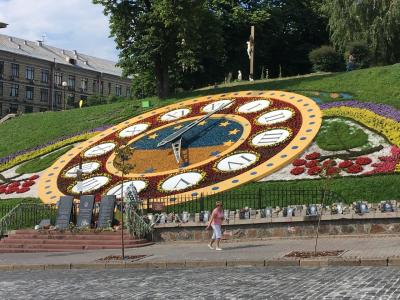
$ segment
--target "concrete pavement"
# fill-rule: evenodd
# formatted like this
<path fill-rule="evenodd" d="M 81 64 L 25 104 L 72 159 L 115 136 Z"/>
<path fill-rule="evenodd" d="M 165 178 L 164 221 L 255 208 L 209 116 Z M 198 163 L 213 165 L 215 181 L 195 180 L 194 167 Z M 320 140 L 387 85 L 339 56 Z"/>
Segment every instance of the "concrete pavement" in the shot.
<path fill-rule="evenodd" d="M 337 261 L 336 264 L 361 265 L 400 265 L 400 236 L 395 235 L 352 237 L 321 237 L 318 242 L 318 250 L 345 250 L 339 259 L 323 258 L 299 260 L 285 259 L 284 255 L 292 251 L 313 251 L 315 243 L 315 239 L 273 239 L 222 243 L 223 251 L 210 250 L 205 243 L 178 242 L 174 243 L 159 243 L 143 248 L 125 249 L 126 255 L 147 255 L 147 257 L 135 262 L 128 262 L 127 267 L 150 268 L 157 267 L 162 268 L 208 266 L 230 266 L 241 265 L 270 266 L 275 265 L 326 266 L 330 260 L 330 265 L 334 265 L 333 261 Z M 106 265 L 104 261 L 100 262 L 98 260 L 109 255 L 120 255 L 121 250 L 97 250 L 91 251 L 56 253 L 18 253 L 0 254 L 0 269 L 6 270 L 19 269 L 48 269 L 57 267 L 66 269 L 75 268 L 88 268 L 125 267 L 114 264 Z"/>

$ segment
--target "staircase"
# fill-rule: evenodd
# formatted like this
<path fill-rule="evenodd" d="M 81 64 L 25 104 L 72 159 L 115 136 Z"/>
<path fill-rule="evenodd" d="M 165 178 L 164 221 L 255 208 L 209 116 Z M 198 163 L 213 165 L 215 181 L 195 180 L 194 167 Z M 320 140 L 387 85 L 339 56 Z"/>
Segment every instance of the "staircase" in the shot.
<path fill-rule="evenodd" d="M 91 232 L 91 231 L 75 233 L 54 231 L 17 230 L 17 231 L 0 240 L 0 253 L 49 252 L 66 252 L 90 250 L 113 249 L 117 249 L 121 248 L 121 232 Z M 144 239 L 133 239 L 127 232 L 124 236 L 124 240 L 125 248 L 132 248 L 148 246 L 154 244 Z"/>

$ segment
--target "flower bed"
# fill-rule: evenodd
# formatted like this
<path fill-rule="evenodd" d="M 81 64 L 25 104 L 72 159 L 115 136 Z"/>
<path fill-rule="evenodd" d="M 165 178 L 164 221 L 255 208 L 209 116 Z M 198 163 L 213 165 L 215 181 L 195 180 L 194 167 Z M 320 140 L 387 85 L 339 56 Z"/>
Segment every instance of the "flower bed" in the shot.
<path fill-rule="evenodd" d="M 31 189 L 29 188 L 34 185 L 39 177 L 38 175 L 34 175 L 24 180 L 10 182 L 10 183 L 1 184 L 0 187 L 0 195 L 3 194 L 9 195 L 10 194 L 22 194 L 27 192 Z"/>
<path fill-rule="evenodd" d="M 385 117 L 367 109 L 341 106 L 338 107 L 334 107 L 323 110 L 323 117 L 342 117 L 354 119 L 356 121 L 375 131 L 380 133 L 386 137 L 388 141 L 397 146 L 400 146 L 400 122 L 395 119 Z"/>

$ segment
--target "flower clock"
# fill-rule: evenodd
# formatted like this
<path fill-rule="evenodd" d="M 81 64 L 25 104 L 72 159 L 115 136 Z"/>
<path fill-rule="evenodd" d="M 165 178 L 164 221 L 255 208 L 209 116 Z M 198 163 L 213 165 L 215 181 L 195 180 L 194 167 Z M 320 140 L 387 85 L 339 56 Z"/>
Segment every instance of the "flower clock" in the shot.
<path fill-rule="evenodd" d="M 121 198 L 122 174 L 115 149 L 125 146 L 132 148 L 131 154 L 125 162 L 133 166 L 128 174 L 124 174 L 124 185 L 133 184 L 142 198 L 180 197 L 192 197 L 225 191 L 236 187 L 247 182 L 257 180 L 290 163 L 302 153 L 313 140 L 321 125 L 321 113 L 317 105 L 309 98 L 292 93 L 276 91 L 249 91 L 209 96 L 192 99 L 146 112 L 108 129 L 78 145 L 63 156 L 42 175 L 39 187 L 39 194 L 42 200 L 49 203 L 55 202 L 63 195 L 94 194 L 98 196 L 114 194 Z M 81 162 L 84 175 L 78 185 L 76 172 Z"/>

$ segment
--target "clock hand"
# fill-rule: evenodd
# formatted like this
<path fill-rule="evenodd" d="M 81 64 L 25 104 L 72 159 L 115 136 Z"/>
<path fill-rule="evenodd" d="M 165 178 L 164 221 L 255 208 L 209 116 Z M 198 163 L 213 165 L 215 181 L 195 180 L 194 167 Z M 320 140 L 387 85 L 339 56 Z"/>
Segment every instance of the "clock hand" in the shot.
<path fill-rule="evenodd" d="M 157 147 L 163 146 L 169 142 L 172 142 L 176 140 L 180 137 L 186 132 L 201 122 L 207 119 L 212 115 L 228 106 L 228 105 L 232 103 L 232 101 L 228 103 L 227 103 L 219 108 L 210 112 L 206 115 L 205 115 L 201 118 L 193 122 L 178 130 L 166 137 L 161 141 L 157 144 Z"/>

